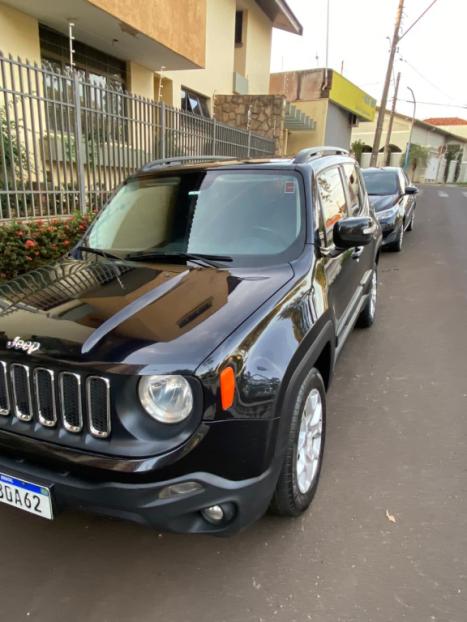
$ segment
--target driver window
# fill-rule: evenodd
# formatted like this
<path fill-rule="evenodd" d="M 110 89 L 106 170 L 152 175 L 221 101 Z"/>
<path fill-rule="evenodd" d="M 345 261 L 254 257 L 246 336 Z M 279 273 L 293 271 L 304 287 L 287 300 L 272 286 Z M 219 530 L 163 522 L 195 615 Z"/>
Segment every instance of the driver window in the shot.
<path fill-rule="evenodd" d="M 335 223 L 347 216 L 347 212 L 346 199 L 343 185 L 341 175 L 338 168 L 334 167 L 326 170 L 318 175 L 317 182 L 323 217 L 326 242 L 328 245 L 332 243 L 332 232 Z"/>

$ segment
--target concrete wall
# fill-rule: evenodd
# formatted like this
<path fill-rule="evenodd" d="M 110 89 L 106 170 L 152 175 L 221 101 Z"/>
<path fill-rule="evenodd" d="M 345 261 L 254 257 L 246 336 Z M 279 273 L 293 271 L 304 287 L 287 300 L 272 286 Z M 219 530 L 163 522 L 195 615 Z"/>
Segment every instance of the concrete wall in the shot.
<path fill-rule="evenodd" d="M 205 58 L 206 0 L 130 0 L 86 0 L 90 3 L 150 38 L 158 42 L 200 66 L 204 66 Z"/>
<path fill-rule="evenodd" d="M 464 125 L 448 125 L 436 126 L 449 132 L 455 135 L 463 137 L 467 139 L 467 123 Z"/>
<path fill-rule="evenodd" d="M 330 101 L 328 105 L 324 143 L 322 144 L 342 147 L 346 149 L 350 148 L 352 126 L 351 126 L 349 113 Z"/>
<path fill-rule="evenodd" d="M 40 50 L 38 24 L 36 19 L 17 10 L 0 3 L 0 51 L 6 55 L 10 54 L 15 57 L 19 56 L 24 61 L 28 60 L 33 63 L 40 62 Z"/>
<path fill-rule="evenodd" d="M 253 132 L 275 140 L 275 153 L 282 156 L 285 151 L 285 132 L 284 127 L 285 97 L 270 95 L 216 95 L 214 114 L 217 120 L 242 129 L 249 129 Z"/>
<path fill-rule="evenodd" d="M 391 135 L 391 144 L 398 146 L 404 152 L 409 137 L 410 129 L 410 122 L 403 119 L 395 118 Z M 352 128 L 351 141 L 361 140 L 370 146 L 372 146 L 376 127 L 376 121 L 370 122 L 362 122 L 356 127 Z M 384 145 L 386 138 L 389 119 L 389 115 L 386 115 L 384 121 L 381 145 Z"/>
<path fill-rule="evenodd" d="M 130 61 L 127 64 L 128 83 L 127 85 L 130 92 L 147 98 L 154 99 L 155 95 L 154 73 L 145 67 L 136 63 Z"/>
<path fill-rule="evenodd" d="M 166 77 L 173 81 L 174 106 L 180 106 L 180 87 L 184 86 L 210 99 L 217 94 L 233 94 L 233 74 L 235 69 L 239 70 L 244 68 L 245 76 L 248 80 L 248 94 L 269 94 L 269 73 L 271 49 L 272 23 L 260 9 L 254 0 L 243 0 L 241 7 L 246 9 L 244 48 L 235 48 L 235 13 L 237 9 L 236 0 L 207 0 L 206 39 L 206 60 L 204 69 L 166 72 Z"/>
<path fill-rule="evenodd" d="M 272 25 L 270 20 L 254 1 L 249 1 L 248 22 L 246 38 L 245 76 L 248 81 L 248 90 L 249 94 L 261 94 L 265 95 L 269 93 L 270 62 L 271 54 L 272 30 Z"/>
<path fill-rule="evenodd" d="M 205 69 L 172 71 L 165 74 L 173 83 L 174 105 L 180 108 L 180 93 L 182 85 L 210 98 L 216 93 L 232 94 L 234 63 L 234 34 L 236 5 L 234 0 L 207 0 L 206 41 L 206 52 Z"/>
<path fill-rule="evenodd" d="M 293 105 L 297 108 L 305 113 L 315 120 L 316 124 L 315 130 L 309 131 L 295 131 L 288 134 L 287 153 L 291 155 L 296 153 L 304 148 L 312 146 L 323 145 L 325 141 L 325 133 L 328 104 L 328 100 L 324 99 L 319 99 L 315 101 L 295 101 Z"/>

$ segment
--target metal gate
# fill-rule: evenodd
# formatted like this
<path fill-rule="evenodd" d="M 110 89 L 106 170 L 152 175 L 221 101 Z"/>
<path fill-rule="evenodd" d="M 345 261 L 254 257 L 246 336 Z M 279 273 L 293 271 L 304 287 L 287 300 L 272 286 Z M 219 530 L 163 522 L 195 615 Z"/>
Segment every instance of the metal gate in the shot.
<path fill-rule="evenodd" d="M 131 173 L 149 161 L 165 157 L 218 155 L 242 158 L 274 155 L 274 141 L 208 118 L 203 118 L 124 91 L 111 90 L 84 80 L 78 72 L 59 73 L 47 67 L 29 64 L 0 54 L 0 219 L 27 219 L 68 215 L 77 210 L 84 212 L 101 208 L 112 190 Z"/>

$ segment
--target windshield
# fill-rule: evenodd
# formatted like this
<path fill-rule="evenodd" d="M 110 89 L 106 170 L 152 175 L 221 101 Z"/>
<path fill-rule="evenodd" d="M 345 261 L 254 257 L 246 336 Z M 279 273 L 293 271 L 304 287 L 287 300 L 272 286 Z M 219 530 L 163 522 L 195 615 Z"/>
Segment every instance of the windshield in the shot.
<path fill-rule="evenodd" d="M 389 171 L 367 171 L 363 170 L 362 172 L 367 190 L 369 195 L 394 195 L 400 192 L 397 172 Z"/>
<path fill-rule="evenodd" d="M 133 180 L 122 186 L 96 220 L 86 239 L 87 246 L 124 256 L 140 252 L 172 255 L 178 253 L 230 256 L 235 262 L 245 265 L 261 262 L 271 263 L 296 257 L 303 246 L 305 233 L 303 209 L 302 187 L 299 176 L 293 172 L 261 171 L 250 170 L 246 171 L 200 171 Z"/>

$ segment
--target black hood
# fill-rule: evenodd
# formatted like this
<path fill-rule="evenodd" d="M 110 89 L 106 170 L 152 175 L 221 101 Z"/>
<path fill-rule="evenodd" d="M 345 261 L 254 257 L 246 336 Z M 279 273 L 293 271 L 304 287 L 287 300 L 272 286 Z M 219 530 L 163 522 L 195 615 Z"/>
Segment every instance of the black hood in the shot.
<path fill-rule="evenodd" d="M 392 195 L 369 195 L 369 200 L 371 205 L 376 212 L 382 211 L 390 208 L 396 204 L 399 200 L 399 195 L 396 194 Z"/>
<path fill-rule="evenodd" d="M 151 365 L 162 371 L 192 371 L 230 334 L 249 316 L 293 276 L 293 271 L 289 264 L 265 269 L 221 269 L 157 263 L 143 264 L 95 260 L 86 261 L 66 259 L 54 265 L 38 269 L 0 286 L 0 349 L 5 350 L 8 342 L 16 337 L 40 343 L 39 349 L 26 356 L 35 361 L 51 359 L 84 364 L 124 364 L 142 366 Z"/>

